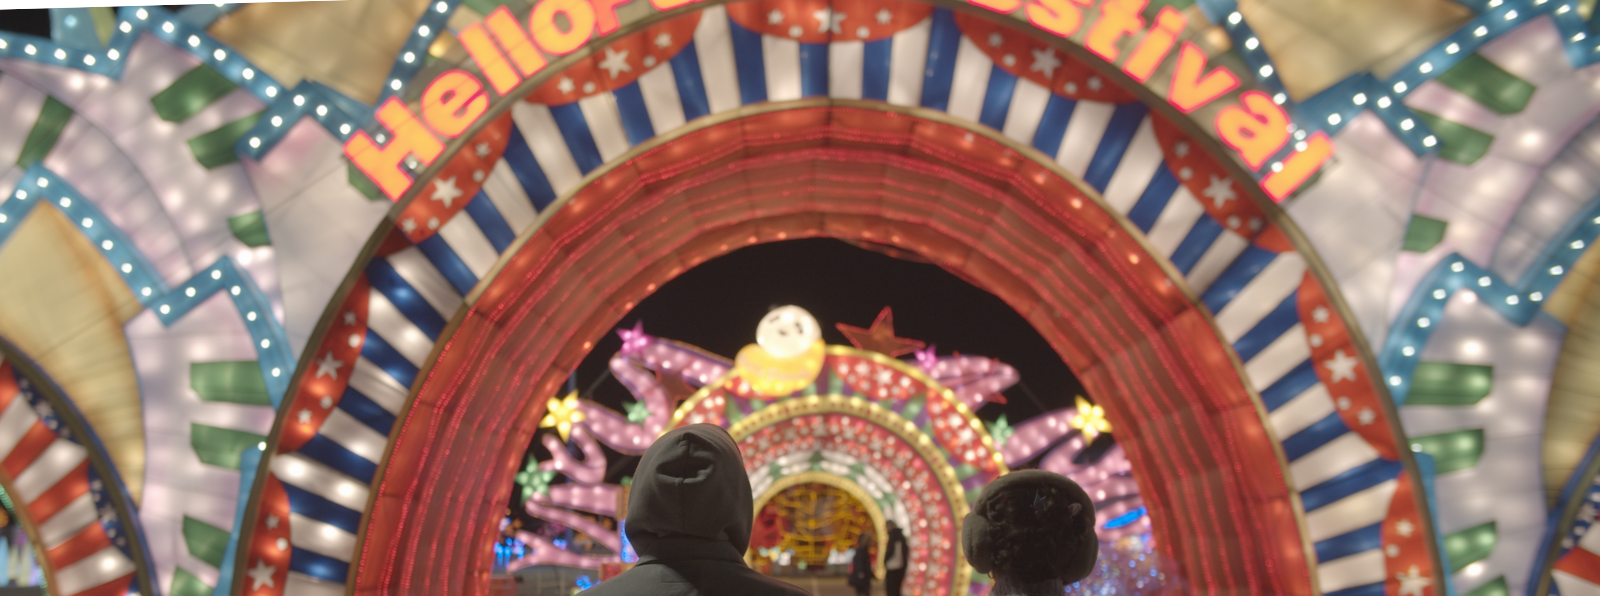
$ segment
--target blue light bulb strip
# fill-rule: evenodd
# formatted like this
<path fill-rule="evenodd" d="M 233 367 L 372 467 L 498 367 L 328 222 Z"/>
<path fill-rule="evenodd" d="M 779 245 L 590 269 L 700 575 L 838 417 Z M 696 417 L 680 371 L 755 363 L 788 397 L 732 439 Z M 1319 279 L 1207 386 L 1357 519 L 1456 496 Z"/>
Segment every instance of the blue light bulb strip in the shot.
<path fill-rule="evenodd" d="M 1489 41 L 1543 14 L 1551 16 L 1562 36 L 1568 58 L 1575 69 L 1600 61 L 1600 37 L 1577 13 L 1574 2 L 1550 0 L 1456 0 L 1480 15 L 1381 81 L 1369 73 L 1356 74 L 1297 105 L 1286 97 L 1282 104 L 1293 114 L 1298 129 L 1294 138 L 1302 141 L 1309 133 L 1321 130 L 1333 135 L 1363 110 L 1372 110 L 1386 125 L 1391 132 L 1418 156 L 1435 150 L 1439 141 L 1402 101 L 1423 83 L 1440 75 Z M 1199 0 L 1198 4 L 1206 17 L 1227 31 L 1234 46 L 1261 85 L 1275 94 L 1284 92 L 1275 67 L 1260 43 L 1253 49 L 1248 46 L 1254 34 L 1232 0 Z M 1287 147 L 1269 163 L 1285 158 L 1290 151 Z"/>
<path fill-rule="evenodd" d="M 254 343 L 259 364 L 274 408 L 281 401 L 296 363 L 283 328 L 273 313 L 270 302 L 248 274 L 227 257 L 202 270 L 176 289 L 167 287 L 156 269 L 120 228 L 107 219 L 95 205 L 75 190 L 68 182 L 42 166 L 36 164 L 28 169 L 8 200 L 0 204 L 0 245 L 4 244 L 36 205 L 47 204 L 61 211 L 123 277 L 133 295 L 145 307 L 154 309 L 163 324 L 169 326 L 210 296 L 220 291 L 229 293 Z"/>
<path fill-rule="evenodd" d="M 1531 321 L 1546 298 L 1554 291 L 1588 246 L 1600 236 L 1600 198 L 1591 202 L 1562 233 L 1556 235 L 1522 277 L 1514 285 L 1454 253 L 1439 262 L 1421 281 L 1390 328 L 1379 362 L 1396 404 L 1403 405 L 1424 345 L 1441 318 L 1445 304 L 1454 292 L 1461 289 L 1471 290 L 1487 305 L 1515 324 L 1522 326 Z"/>
<path fill-rule="evenodd" d="M 48 204 L 60 210 L 91 243 L 99 249 L 113 269 L 118 272 L 137 300 L 147 307 L 160 297 L 168 292 L 168 288 L 155 268 L 122 230 L 114 224 L 89 200 L 83 197 L 64 180 L 40 165 L 36 164 L 27 169 L 11 195 L 0 207 L 0 245 L 4 244 L 36 205 Z"/>
<path fill-rule="evenodd" d="M 441 32 L 445 30 L 450 17 L 459 4 L 460 0 L 435 0 L 429 4 L 412 29 L 412 33 L 397 55 L 396 60 L 385 81 L 383 91 L 376 104 L 380 105 L 391 97 L 404 97 L 405 88 L 423 67 L 428 57 L 428 49 Z"/>
<path fill-rule="evenodd" d="M 370 133 L 379 130 L 373 110 L 323 85 L 312 82 L 303 81 L 292 90 L 283 93 L 281 100 L 271 104 L 254 126 L 236 142 L 235 150 L 239 155 L 259 161 L 278 143 L 301 118 L 310 117 L 318 122 L 342 143 L 358 130 L 366 130 Z"/>
<path fill-rule="evenodd" d="M 251 93 L 264 103 L 271 103 L 283 90 L 283 86 L 231 48 L 209 36 L 202 27 L 196 26 L 159 6 L 125 7 L 119 10 L 118 34 L 125 37 L 124 54 L 140 32 L 146 32 L 172 46 L 189 52 L 232 82 Z M 118 40 L 114 38 L 111 46 L 118 47 Z"/>

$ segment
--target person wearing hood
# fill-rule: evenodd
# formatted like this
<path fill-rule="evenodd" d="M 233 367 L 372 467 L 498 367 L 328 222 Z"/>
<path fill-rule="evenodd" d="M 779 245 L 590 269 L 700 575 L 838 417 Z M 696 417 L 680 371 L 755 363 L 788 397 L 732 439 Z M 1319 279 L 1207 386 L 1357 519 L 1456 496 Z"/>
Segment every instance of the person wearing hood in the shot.
<path fill-rule="evenodd" d="M 907 541 L 902 531 L 893 520 L 886 522 L 887 536 L 884 558 L 884 567 L 886 571 L 884 582 L 886 596 L 901 596 L 901 588 L 905 577 L 908 561 L 908 548 Z"/>
<path fill-rule="evenodd" d="M 589 596 L 810 596 L 805 590 L 750 570 L 744 561 L 753 526 L 754 511 L 751 485 L 735 440 L 722 428 L 708 424 L 696 424 L 664 433 L 642 456 L 631 487 L 625 531 L 640 558 L 632 569 L 584 591 Z"/>

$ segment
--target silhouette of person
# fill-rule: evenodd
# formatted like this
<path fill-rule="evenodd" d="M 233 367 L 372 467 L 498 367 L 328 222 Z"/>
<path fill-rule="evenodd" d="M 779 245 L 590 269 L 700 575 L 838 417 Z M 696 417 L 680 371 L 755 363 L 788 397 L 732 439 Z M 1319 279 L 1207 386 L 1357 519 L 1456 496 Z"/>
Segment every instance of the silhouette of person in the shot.
<path fill-rule="evenodd" d="M 903 532 L 894 521 L 886 521 L 887 541 L 884 556 L 884 565 L 886 572 L 884 583 L 886 596 L 901 596 L 901 591 L 909 561 L 909 552 L 907 542 Z"/>
<path fill-rule="evenodd" d="M 987 485 L 964 522 L 961 545 L 969 562 L 977 571 L 990 574 L 993 579 L 992 596 L 1060 596 L 1066 585 L 1083 579 L 1092 572 L 1098 553 L 1093 502 L 1078 484 L 1059 474 L 1036 470 L 1025 470 L 1011 473 Z"/>
<path fill-rule="evenodd" d="M 849 585 L 855 588 L 857 596 L 867 596 L 870 592 L 871 584 L 874 578 L 873 561 L 871 554 L 871 549 L 873 537 L 870 533 L 864 532 L 858 536 L 852 561 L 848 581 Z"/>
<path fill-rule="evenodd" d="M 641 457 L 632 486 L 624 530 L 640 557 L 635 567 L 584 592 L 592 596 L 810 596 L 805 590 L 751 570 L 742 559 L 750 540 L 754 517 L 752 489 L 736 443 L 721 426 L 696 424 L 664 433 Z"/>

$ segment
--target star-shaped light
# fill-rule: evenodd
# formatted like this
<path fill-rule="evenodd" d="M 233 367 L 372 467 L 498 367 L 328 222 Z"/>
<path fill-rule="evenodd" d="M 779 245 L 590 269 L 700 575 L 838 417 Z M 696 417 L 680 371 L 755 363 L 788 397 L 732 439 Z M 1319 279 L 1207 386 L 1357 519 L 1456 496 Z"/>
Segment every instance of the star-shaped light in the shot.
<path fill-rule="evenodd" d="M 836 12 L 829 8 L 823 8 L 814 12 L 813 16 L 819 23 L 818 33 L 826 33 L 841 34 L 841 23 L 847 18 L 846 14 Z"/>
<path fill-rule="evenodd" d="M 572 79 L 568 77 L 563 77 L 558 81 L 557 88 L 564 94 L 571 94 L 575 88 L 575 85 Z"/>
<path fill-rule="evenodd" d="M 616 331 L 621 338 L 623 343 L 620 352 L 625 355 L 639 351 L 651 342 L 651 338 L 642 331 L 642 321 L 637 321 L 631 329 L 620 329 Z"/>
<path fill-rule="evenodd" d="M 269 515 L 266 521 L 266 525 L 268 529 L 277 529 L 280 523 L 280 518 L 275 515 Z"/>
<path fill-rule="evenodd" d="M 893 15 L 886 7 L 878 11 L 875 16 L 876 19 L 879 24 L 889 24 L 892 19 Z"/>
<path fill-rule="evenodd" d="M 339 380 L 338 371 L 345 363 L 335 358 L 330 350 L 321 358 L 316 361 L 318 369 L 316 377 L 330 376 L 335 380 Z"/>
<path fill-rule="evenodd" d="M 556 474 L 556 470 L 540 470 L 536 459 L 530 456 L 527 461 L 523 470 L 517 473 L 515 477 L 515 483 L 522 488 L 521 493 L 521 500 L 526 501 L 536 494 L 548 494 L 550 482 Z"/>
<path fill-rule="evenodd" d="M 409 233 L 414 231 L 417 227 L 416 222 L 411 218 L 407 218 L 401 222 L 401 226 L 404 232 Z"/>
<path fill-rule="evenodd" d="M 1053 77 L 1053 71 L 1063 63 L 1056 56 L 1054 48 L 1032 49 L 1031 51 L 1035 59 L 1030 67 L 1030 71 L 1043 73 L 1046 78 Z"/>
<path fill-rule="evenodd" d="M 623 404 L 626 411 L 628 421 L 632 423 L 639 423 L 647 420 L 650 414 L 647 403 L 636 401 L 634 402 L 627 402 Z"/>
<path fill-rule="evenodd" d="M 1397 596 L 1424 596 L 1426 589 L 1431 586 L 1432 580 L 1428 576 L 1420 574 L 1418 565 L 1411 565 L 1407 573 L 1394 575 L 1400 583 Z"/>
<path fill-rule="evenodd" d="M 1358 418 L 1361 425 L 1370 425 L 1376 420 L 1376 412 L 1370 408 L 1363 408 L 1358 414 Z"/>
<path fill-rule="evenodd" d="M 898 357 L 912 352 L 925 346 L 925 342 L 919 340 L 896 337 L 894 333 L 892 309 L 886 306 L 877 316 L 870 328 L 864 329 L 842 323 L 836 323 L 836 328 L 847 337 L 854 346 L 859 349 L 878 352 L 891 357 Z"/>
<path fill-rule="evenodd" d="M 1013 428 L 1009 423 L 1005 414 L 1003 414 L 993 422 L 985 424 L 994 442 L 994 448 L 999 449 L 1015 432 Z"/>
<path fill-rule="evenodd" d="M 1112 432 L 1112 428 L 1109 422 L 1105 417 L 1101 406 L 1090 403 L 1081 396 L 1076 396 L 1077 415 L 1069 422 L 1072 427 L 1080 430 L 1085 436 L 1086 441 L 1093 441 L 1099 434 Z"/>
<path fill-rule="evenodd" d="M 619 53 L 614 48 L 609 47 L 605 48 L 606 56 L 599 64 L 599 68 L 606 69 L 612 79 L 616 79 L 620 72 L 631 72 L 631 66 L 628 61 L 627 57 L 630 51 L 625 49 Z"/>
<path fill-rule="evenodd" d="M 268 587 L 276 587 L 273 575 L 276 570 L 275 566 L 270 566 L 265 564 L 264 560 L 258 560 L 258 564 L 249 570 L 248 574 L 252 582 L 252 590 L 258 590 L 264 585 Z"/>
<path fill-rule="evenodd" d="M 654 39 L 654 42 L 657 47 L 666 48 L 672 44 L 672 37 L 670 33 L 663 31 Z"/>
<path fill-rule="evenodd" d="M 346 311 L 342 316 L 344 325 L 355 325 L 358 321 L 357 315 L 352 311 Z"/>
<path fill-rule="evenodd" d="M 435 187 L 433 193 L 430 198 L 433 200 L 443 202 L 446 207 L 451 207 L 454 199 L 462 196 L 463 191 L 458 188 L 456 184 L 456 177 L 445 178 L 441 177 L 434 180 Z"/>
<path fill-rule="evenodd" d="M 1325 306 L 1318 306 L 1313 310 L 1312 315 L 1315 322 L 1320 323 L 1327 323 L 1330 317 L 1330 312 Z"/>
<path fill-rule="evenodd" d="M 555 428 L 564 442 L 568 440 L 573 425 L 586 419 L 579 407 L 578 392 L 574 391 L 563 398 L 550 400 L 547 405 L 547 414 L 541 422 L 540 428 Z"/>
<path fill-rule="evenodd" d="M 1210 183 L 1202 193 L 1205 196 L 1213 199 L 1215 208 L 1221 208 L 1226 202 L 1237 198 L 1237 193 L 1232 187 L 1232 183 L 1231 179 L 1212 174 L 1210 177 Z"/>
<path fill-rule="evenodd" d="M 1328 368 L 1332 376 L 1330 382 L 1338 382 L 1344 380 L 1355 380 L 1355 370 L 1358 363 L 1358 360 L 1344 353 L 1342 349 L 1336 351 L 1332 359 L 1324 361 L 1323 365 Z"/>
<path fill-rule="evenodd" d="M 297 414 L 297 419 L 300 424 L 310 424 L 312 417 L 312 412 L 308 409 L 301 409 Z"/>
<path fill-rule="evenodd" d="M 1402 519 L 1396 523 L 1395 526 L 1396 531 L 1403 537 L 1410 537 L 1413 533 L 1415 528 L 1414 524 L 1407 519 Z"/>

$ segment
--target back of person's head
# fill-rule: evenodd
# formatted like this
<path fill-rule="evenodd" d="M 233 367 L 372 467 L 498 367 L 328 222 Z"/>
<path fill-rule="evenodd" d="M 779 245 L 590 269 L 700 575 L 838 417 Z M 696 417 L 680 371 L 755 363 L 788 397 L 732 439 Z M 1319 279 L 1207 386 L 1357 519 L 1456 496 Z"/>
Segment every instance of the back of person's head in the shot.
<path fill-rule="evenodd" d="M 741 554 L 748 548 L 754 517 L 752 489 L 737 445 L 723 428 L 709 424 L 696 424 L 667 432 L 651 445 L 639 462 L 630 491 L 626 532 L 639 554 L 668 556 L 673 553 L 652 552 L 658 538 L 672 537 L 727 541 Z"/>
<path fill-rule="evenodd" d="M 1026 469 L 1006 475 L 987 486 L 964 521 L 962 536 L 963 550 L 969 562 L 977 571 L 990 574 L 995 582 L 994 595 L 1003 596 L 1061 593 L 1062 586 L 1085 578 L 1092 572 L 1098 553 L 1093 503 L 1083 489 L 1070 479 L 1055 473 Z"/>

